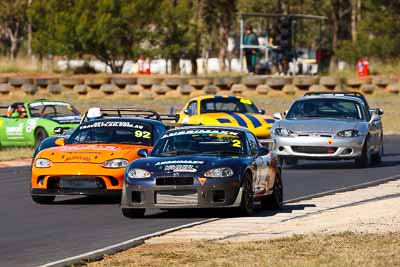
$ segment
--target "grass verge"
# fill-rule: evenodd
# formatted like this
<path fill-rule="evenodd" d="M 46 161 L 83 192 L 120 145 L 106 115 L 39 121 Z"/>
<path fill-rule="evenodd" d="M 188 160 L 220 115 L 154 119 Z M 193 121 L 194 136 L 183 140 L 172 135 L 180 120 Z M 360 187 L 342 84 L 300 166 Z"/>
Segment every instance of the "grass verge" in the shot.
<path fill-rule="evenodd" d="M 20 148 L 2 148 L 0 151 L 0 161 L 5 161 L 22 159 L 31 158 L 34 150 L 32 147 L 22 147 Z"/>
<path fill-rule="evenodd" d="M 333 266 L 337 267 L 344 266 L 400 266 L 400 233 L 374 234 L 357 234 L 346 232 L 332 235 L 301 235 L 285 238 L 269 240 L 261 242 L 235 243 L 223 243 L 211 242 L 175 244 L 146 244 L 106 258 L 101 261 L 87 264 L 92 267 L 127 266 L 279 266 L 285 267 L 296 266 Z"/>

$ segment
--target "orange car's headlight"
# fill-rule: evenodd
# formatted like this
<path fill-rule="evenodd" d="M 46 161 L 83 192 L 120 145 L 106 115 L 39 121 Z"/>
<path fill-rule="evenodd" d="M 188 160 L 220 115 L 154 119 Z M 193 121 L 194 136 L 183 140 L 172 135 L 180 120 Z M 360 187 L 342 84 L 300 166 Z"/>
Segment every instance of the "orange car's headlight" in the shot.
<path fill-rule="evenodd" d="M 52 166 L 52 162 L 48 159 L 44 158 L 38 158 L 35 162 L 35 167 L 38 168 L 48 168 Z"/>
<path fill-rule="evenodd" d="M 124 159 L 111 159 L 113 160 L 108 160 L 104 162 L 103 161 L 102 167 L 107 168 L 125 168 L 128 164 L 129 163 L 128 160 Z"/>

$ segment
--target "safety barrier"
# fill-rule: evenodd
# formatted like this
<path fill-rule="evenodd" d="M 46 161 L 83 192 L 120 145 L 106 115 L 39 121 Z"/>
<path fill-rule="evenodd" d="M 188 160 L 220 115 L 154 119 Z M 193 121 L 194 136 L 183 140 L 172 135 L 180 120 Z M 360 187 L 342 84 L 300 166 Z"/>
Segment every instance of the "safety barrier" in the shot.
<path fill-rule="evenodd" d="M 32 95 L 40 97 L 51 95 L 76 95 L 80 97 L 107 97 L 111 96 L 130 97 L 150 97 L 163 96 L 167 97 L 194 96 L 205 94 L 263 95 L 274 95 L 285 94 L 289 95 L 302 94 L 307 91 L 345 91 L 354 90 L 369 94 L 385 93 L 398 95 L 400 91 L 399 79 L 383 76 L 341 79 L 336 77 L 326 76 L 305 76 L 287 77 L 281 76 L 277 77 L 253 75 L 249 76 L 192 77 L 186 76 L 140 76 L 102 75 L 93 75 L 67 76 L 56 75 L 47 77 L 23 76 L 0 76 L 0 97 L 12 97 L 20 95 Z"/>

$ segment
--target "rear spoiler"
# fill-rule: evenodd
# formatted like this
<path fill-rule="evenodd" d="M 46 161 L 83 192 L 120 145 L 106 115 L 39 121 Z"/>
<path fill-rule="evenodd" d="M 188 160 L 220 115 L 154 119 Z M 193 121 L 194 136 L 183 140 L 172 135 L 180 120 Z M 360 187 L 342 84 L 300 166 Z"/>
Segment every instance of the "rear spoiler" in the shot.
<path fill-rule="evenodd" d="M 166 120 L 172 120 L 176 121 L 177 117 L 177 115 L 173 114 L 160 114 L 156 111 L 149 109 L 124 108 L 99 108 L 101 117 L 121 117 L 119 118 L 126 117 L 136 117 L 145 119 L 149 119 L 161 121 Z M 88 115 L 90 109 L 82 116 L 81 123 L 89 120 Z"/>

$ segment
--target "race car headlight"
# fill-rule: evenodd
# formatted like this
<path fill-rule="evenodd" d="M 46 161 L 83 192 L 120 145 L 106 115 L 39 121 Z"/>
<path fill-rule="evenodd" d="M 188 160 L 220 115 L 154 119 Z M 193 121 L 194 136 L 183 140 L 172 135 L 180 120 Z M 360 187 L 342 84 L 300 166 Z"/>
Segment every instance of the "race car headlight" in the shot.
<path fill-rule="evenodd" d="M 204 176 L 210 178 L 230 177 L 233 176 L 233 171 L 231 168 L 227 167 L 223 167 L 221 168 L 217 168 L 211 169 L 204 173 Z"/>
<path fill-rule="evenodd" d="M 150 172 L 147 171 L 143 169 L 139 169 L 136 168 L 132 169 L 128 172 L 128 177 L 132 179 L 140 179 L 149 178 L 151 176 Z"/>
<path fill-rule="evenodd" d="M 355 130 L 344 130 L 342 131 L 337 133 L 338 136 L 343 137 L 354 137 L 359 136 L 359 131 Z"/>
<path fill-rule="evenodd" d="M 292 130 L 283 128 L 277 128 L 274 130 L 274 134 L 280 136 L 288 137 L 289 136 L 293 136 L 294 132 Z"/>
<path fill-rule="evenodd" d="M 50 160 L 43 158 L 38 158 L 35 162 L 35 167 L 38 168 L 47 168 L 51 167 L 52 163 Z"/>
<path fill-rule="evenodd" d="M 128 160 L 124 159 L 111 159 L 113 160 L 108 160 L 104 162 L 103 161 L 102 167 L 107 168 L 123 168 L 127 166 L 128 164 Z"/>

